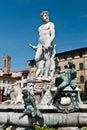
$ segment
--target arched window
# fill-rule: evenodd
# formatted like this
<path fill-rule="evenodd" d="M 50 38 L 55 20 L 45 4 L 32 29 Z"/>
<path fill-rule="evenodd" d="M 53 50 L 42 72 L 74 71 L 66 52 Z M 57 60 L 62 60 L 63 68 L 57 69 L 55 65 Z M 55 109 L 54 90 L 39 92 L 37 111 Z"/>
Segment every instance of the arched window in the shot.
<path fill-rule="evenodd" d="M 73 67 L 76 68 L 76 66 L 77 65 L 73 64 Z"/>
<path fill-rule="evenodd" d="M 72 52 L 71 57 L 74 58 L 75 56 L 74 52 L 73 54 Z"/>
<path fill-rule="evenodd" d="M 60 70 L 61 70 L 61 67 L 59 65 L 57 69 Z"/>
<path fill-rule="evenodd" d="M 82 70 L 84 69 L 84 67 L 83 63 L 80 63 L 79 65 L 79 69 Z"/>
<path fill-rule="evenodd" d="M 80 76 L 80 82 L 83 83 L 84 81 L 84 76 Z"/>
<path fill-rule="evenodd" d="M 79 55 L 81 58 L 83 56 L 82 52 L 80 52 Z"/>
<path fill-rule="evenodd" d="M 65 55 L 64 54 L 64 59 L 67 60 L 67 56 Z"/>
<path fill-rule="evenodd" d="M 4 67 L 6 67 L 6 60 L 4 60 Z"/>

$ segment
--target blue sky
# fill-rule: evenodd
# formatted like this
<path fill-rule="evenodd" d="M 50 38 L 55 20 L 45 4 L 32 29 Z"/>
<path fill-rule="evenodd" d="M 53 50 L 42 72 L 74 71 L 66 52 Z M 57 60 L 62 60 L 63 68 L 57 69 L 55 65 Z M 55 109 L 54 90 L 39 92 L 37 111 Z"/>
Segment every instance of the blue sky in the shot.
<path fill-rule="evenodd" d="M 38 34 L 37 30 L 38 28 L 42 23 L 41 19 L 40 18 L 40 12 L 43 10 L 48 10 L 50 14 L 50 21 L 54 22 L 55 26 L 56 33 L 55 37 L 54 42 L 57 46 L 57 50 L 56 48 L 57 53 L 60 52 L 71 50 L 84 47 L 87 47 L 87 0 L 0 0 L 0 69 L 1 67 L 2 69 L 3 65 L 2 59 L 4 55 L 10 55 L 12 58 L 11 62 L 11 66 L 12 70 L 17 70 L 24 69 L 28 67 L 28 65 L 27 61 L 33 59 L 35 54 L 34 50 L 33 50 L 29 47 L 29 43 L 31 43 L 35 45 L 37 45 L 38 41 Z"/>

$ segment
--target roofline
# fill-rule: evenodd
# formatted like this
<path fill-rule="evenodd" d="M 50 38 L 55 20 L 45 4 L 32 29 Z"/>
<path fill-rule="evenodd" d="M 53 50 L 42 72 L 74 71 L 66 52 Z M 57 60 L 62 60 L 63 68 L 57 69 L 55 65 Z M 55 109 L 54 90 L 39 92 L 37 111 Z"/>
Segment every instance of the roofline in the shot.
<path fill-rule="evenodd" d="M 83 48 L 79 48 L 71 50 L 61 52 L 57 53 L 56 54 L 56 55 L 64 53 L 66 53 L 74 51 L 78 51 L 83 49 L 87 49 L 87 47 L 81 47 Z"/>
<path fill-rule="evenodd" d="M 15 79 L 15 77 L 3 76 L 5 75 L 1 76 L 0 77 L 1 78 L 12 79 L 16 80 Z"/>

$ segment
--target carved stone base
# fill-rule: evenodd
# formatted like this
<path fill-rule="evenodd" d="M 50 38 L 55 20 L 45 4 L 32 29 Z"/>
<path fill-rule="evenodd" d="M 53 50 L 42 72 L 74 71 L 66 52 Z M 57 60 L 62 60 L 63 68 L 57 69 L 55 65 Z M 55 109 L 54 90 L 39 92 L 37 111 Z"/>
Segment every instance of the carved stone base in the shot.
<path fill-rule="evenodd" d="M 41 112 L 43 116 L 43 120 L 45 125 L 53 127 L 54 126 L 66 126 L 64 127 L 69 126 L 67 127 L 72 126 L 87 126 L 87 104 L 79 104 L 80 111 L 83 111 L 81 112 L 65 113 L 57 113 L 57 112 L 54 106 L 43 105 L 37 106 L 38 108 Z M 13 105 L 9 104 L 9 105 L 4 104 L 0 104 L 0 123 L 3 124 L 15 125 L 17 126 L 30 127 L 34 125 L 34 123 L 38 123 L 39 119 L 38 121 L 36 117 L 35 119 L 28 116 L 27 115 L 20 119 L 18 118 L 22 115 L 23 115 L 24 106 L 20 104 Z M 51 110 L 51 114 L 50 112 Z"/>
<path fill-rule="evenodd" d="M 62 91 L 60 93 L 57 98 L 55 103 L 53 105 L 57 107 L 58 112 L 66 113 L 78 111 L 79 109 L 79 107 L 78 102 L 79 104 L 78 97 L 78 92 L 79 90 L 77 88 L 74 90 L 69 86 L 67 87 Z M 54 89 L 50 90 L 52 91 L 52 94 L 54 94 L 57 88 L 56 89 L 52 90 Z"/>

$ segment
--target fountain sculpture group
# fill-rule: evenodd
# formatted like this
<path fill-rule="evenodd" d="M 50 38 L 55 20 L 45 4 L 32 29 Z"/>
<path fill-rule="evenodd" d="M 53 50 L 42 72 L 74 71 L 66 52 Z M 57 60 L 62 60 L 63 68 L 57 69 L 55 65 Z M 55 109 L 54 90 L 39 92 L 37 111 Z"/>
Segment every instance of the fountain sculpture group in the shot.
<path fill-rule="evenodd" d="M 66 65 L 64 70 L 60 71 L 56 68 L 58 68 L 59 60 L 59 58 L 57 57 L 55 57 L 56 49 L 56 45 L 53 45 L 53 41 L 55 36 L 55 27 L 53 23 L 51 22 L 49 22 L 49 12 L 47 11 L 42 11 L 40 15 L 43 22 L 43 24 L 38 28 L 39 36 L 38 45 L 36 46 L 34 46 L 30 44 L 31 47 L 36 50 L 35 58 L 36 66 L 37 64 L 37 69 L 35 77 L 35 79 L 38 83 L 38 81 L 42 80 L 43 84 L 44 83 L 48 82 L 52 84 L 48 86 L 45 83 L 45 94 L 47 91 L 52 94 L 50 94 L 51 95 L 53 95 L 49 98 L 52 98 L 47 102 L 44 102 L 43 100 L 43 104 L 51 105 L 49 104 L 51 104 L 57 108 L 58 112 L 64 112 L 74 111 L 79 109 L 78 102 L 78 92 L 77 83 L 76 70 L 73 65 L 73 62 L 71 61 L 68 62 L 68 66 Z M 55 79 L 54 77 L 54 73 L 57 73 L 58 75 Z M 62 103 L 66 105 L 63 109 Z M 62 73 L 65 73 L 64 77 L 63 75 L 62 77 Z M 46 95 L 44 95 L 44 98 L 46 98 Z M 67 107 L 67 105 L 69 106 L 70 104 L 70 107 Z M 49 94 L 48 93 L 48 98 L 49 96 Z M 48 87 L 49 89 L 49 90 L 47 89 Z M 53 81 L 54 83 L 51 82 Z M 41 102 L 40 105 L 42 102 L 41 100 Z M 43 86 L 42 87 L 43 89 Z M 56 90 L 53 90 L 54 89 Z"/>
<path fill-rule="evenodd" d="M 37 69 L 36 74 L 32 76 L 34 77 L 28 79 L 27 83 L 27 87 L 23 89 L 24 90 L 20 89 L 19 88 L 20 92 L 18 100 L 15 102 L 13 101 L 17 99 L 12 98 L 11 102 L 7 106 L 7 103 L 5 102 L 1 104 L 0 109 L 0 117 L 0 122 L 3 124 L 9 124 L 14 125 L 32 127 L 30 126 L 39 125 L 58 126 L 72 126 L 87 125 L 87 119 L 84 117 L 87 116 L 86 112 L 85 115 L 79 111 L 84 111 L 83 109 L 83 105 L 80 99 L 79 89 L 77 83 L 77 72 L 73 64 L 73 61 L 68 61 L 67 65 L 66 65 L 64 70 L 58 70 L 59 61 L 59 57 L 55 57 L 56 51 L 56 45 L 53 45 L 53 41 L 55 36 L 55 28 L 54 23 L 50 22 L 49 21 L 49 12 L 47 11 L 42 11 L 40 15 L 43 23 L 38 29 L 39 35 L 38 45 L 36 46 L 29 44 L 29 46 L 33 48 L 36 51 L 35 56 L 35 61 Z M 16 103 L 21 102 L 21 105 Z M 22 99 L 21 99 L 21 95 L 22 95 Z M 2 114 L 1 112 L 3 112 L 3 116 Z M 82 109 L 81 107 L 82 104 Z"/>

